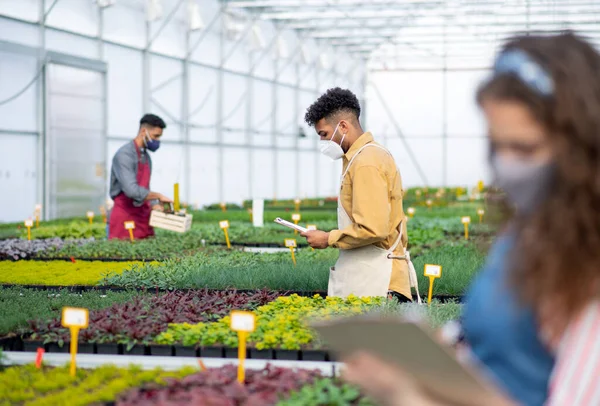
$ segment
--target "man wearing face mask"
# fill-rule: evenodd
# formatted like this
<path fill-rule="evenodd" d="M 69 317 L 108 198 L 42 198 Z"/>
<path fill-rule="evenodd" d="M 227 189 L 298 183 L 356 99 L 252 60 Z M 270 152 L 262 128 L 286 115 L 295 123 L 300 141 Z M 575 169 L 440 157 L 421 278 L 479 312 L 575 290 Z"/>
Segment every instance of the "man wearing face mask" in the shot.
<path fill-rule="evenodd" d="M 402 301 L 411 301 L 411 284 L 409 278 L 410 260 L 405 249 L 407 245 L 406 220 L 402 205 L 402 181 L 393 157 L 386 149 L 375 142 L 372 134 L 362 130 L 359 118 L 361 109 L 357 98 L 351 91 L 338 88 L 329 90 L 308 108 L 304 121 L 314 127 L 321 140 L 321 152 L 333 160 L 343 159 L 343 166 L 338 205 L 338 229 L 326 232 L 320 230 L 307 232 L 302 234 L 313 248 L 322 249 L 331 247 L 340 249 L 338 261 L 330 271 L 328 295 L 342 297 L 352 294 L 359 296 L 384 296 L 388 294 Z"/>
<path fill-rule="evenodd" d="M 166 125 L 160 117 L 150 114 L 146 114 L 141 119 L 138 133 L 134 140 L 122 146 L 113 157 L 111 172 L 110 196 L 114 201 L 114 205 L 110 214 L 109 227 L 109 239 L 130 239 L 129 231 L 125 229 L 124 222 L 129 221 L 135 221 L 134 238 L 141 239 L 155 235 L 154 231 L 149 222 L 152 209 L 162 210 L 160 203 L 171 203 L 171 199 L 159 193 L 149 190 L 152 166 L 148 151 L 156 152 L 160 146 L 160 138 Z"/>

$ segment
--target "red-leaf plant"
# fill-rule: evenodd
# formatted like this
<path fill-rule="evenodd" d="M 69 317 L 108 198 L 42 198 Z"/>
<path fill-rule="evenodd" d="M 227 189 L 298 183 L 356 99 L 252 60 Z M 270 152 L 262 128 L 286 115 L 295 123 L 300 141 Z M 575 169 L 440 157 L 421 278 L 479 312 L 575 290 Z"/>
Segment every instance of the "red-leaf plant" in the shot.
<path fill-rule="evenodd" d="M 162 386 L 155 383 L 133 389 L 121 395 L 116 402 L 116 406 L 136 406 L 140 405 L 157 406 L 200 405 L 223 406 L 263 406 L 274 405 L 282 398 L 321 377 L 320 371 L 282 368 L 267 365 L 264 370 L 247 370 L 244 386 L 237 382 L 237 367 L 229 365 L 220 368 L 210 369 L 203 372 L 199 372 L 182 379 L 169 379 L 166 385 Z"/>
<path fill-rule="evenodd" d="M 255 293 L 238 293 L 234 291 L 209 291 L 205 289 L 186 292 L 176 291 L 158 295 L 141 295 L 126 303 L 115 304 L 108 308 L 90 311 L 89 327 L 80 331 L 80 342 L 101 343 L 117 343 L 126 344 L 130 349 L 133 345 L 150 343 L 156 336 L 167 329 L 169 323 L 196 323 L 210 321 L 223 317 L 234 309 L 253 309 L 277 298 L 279 294 L 275 292 L 263 291 Z M 47 342 L 56 342 L 60 345 L 69 340 L 69 330 L 61 326 L 60 317 L 48 321 L 34 320 L 28 322 L 29 329 L 20 331 L 22 335 Z"/>

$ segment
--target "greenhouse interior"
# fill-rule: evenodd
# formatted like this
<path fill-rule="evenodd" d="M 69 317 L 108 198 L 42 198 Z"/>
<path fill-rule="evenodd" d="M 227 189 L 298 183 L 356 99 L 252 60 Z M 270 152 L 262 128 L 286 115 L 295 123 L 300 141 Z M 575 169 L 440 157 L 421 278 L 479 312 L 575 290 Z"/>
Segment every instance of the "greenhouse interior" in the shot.
<path fill-rule="evenodd" d="M 600 332 L 600 307 L 597 299 L 600 229 L 597 171 L 600 161 L 600 1 L 589 0 L 0 0 L 0 405 L 552 405 L 600 405 L 599 344 L 583 341 Z M 577 369 L 586 379 L 572 378 Z"/>

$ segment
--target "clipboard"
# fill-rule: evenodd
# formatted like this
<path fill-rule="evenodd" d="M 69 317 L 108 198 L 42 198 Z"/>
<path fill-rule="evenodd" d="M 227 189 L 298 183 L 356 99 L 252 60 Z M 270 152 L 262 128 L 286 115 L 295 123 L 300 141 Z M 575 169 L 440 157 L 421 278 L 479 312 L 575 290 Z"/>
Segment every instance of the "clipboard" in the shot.
<path fill-rule="evenodd" d="M 276 223 L 289 228 L 297 230 L 300 232 L 305 232 L 309 231 L 308 229 L 297 225 L 288 221 L 282 219 L 278 217 L 273 221 Z"/>
<path fill-rule="evenodd" d="M 415 323 L 395 318 L 368 315 L 312 323 L 311 327 L 316 330 L 334 353 L 343 358 L 361 350 L 377 355 L 381 359 L 395 364 L 410 374 L 420 387 L 437 400 L 465 406 L 505 406 L 512 405 L 489 381 L 474 371 L 458 362 L 450 349 L 439 344 L 428 329 Z"/>

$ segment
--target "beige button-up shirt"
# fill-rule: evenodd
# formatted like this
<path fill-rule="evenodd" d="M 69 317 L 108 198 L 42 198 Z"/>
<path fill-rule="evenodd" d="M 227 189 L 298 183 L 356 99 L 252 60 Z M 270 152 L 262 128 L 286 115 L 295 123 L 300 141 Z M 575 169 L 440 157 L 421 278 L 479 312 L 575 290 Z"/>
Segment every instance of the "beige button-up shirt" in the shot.
<path fill-rule="evenodd" d="M 329 235 L 329 246 L 341 249 L 352 249 L 372 244 L 384 249 L 389 249 L 394 243 L 398 237 L 398 227 L 401 222 L 403 230 L 401 243 L 395 250 L 395 256 L 403 256 L 408 242 L 406 226 L 406 217 L 403 211 L 402 200 L 403 194 L 401 177 L 394 160 L 392 156 L 380 148 L 365 148 L 356 158 L 342 181 L 340 192 L 340 203 L 346 212 L 352 220 L 352 225 L 342 230 L 332 230 Z M 405 260 L 394 259 L 390 285 L 390 289 L 400 293 L 410 298 L 411 296 L 408 272 L 408 266 Z M 343 158 L 343 172 L 346 170 L 350 161 L 364 145 L 375 142 L 372 134 L 367 132 L 359 137 Z"/>

